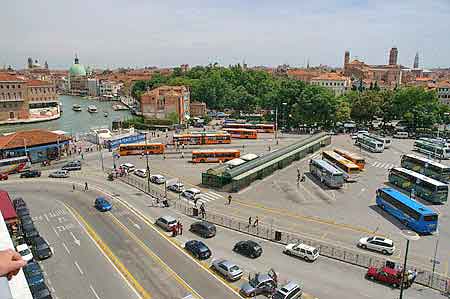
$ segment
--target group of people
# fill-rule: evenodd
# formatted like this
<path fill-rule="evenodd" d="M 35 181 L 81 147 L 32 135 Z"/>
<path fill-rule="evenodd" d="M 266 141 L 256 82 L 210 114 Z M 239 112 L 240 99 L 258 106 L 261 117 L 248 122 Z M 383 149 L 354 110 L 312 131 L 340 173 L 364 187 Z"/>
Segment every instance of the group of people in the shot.
<path fill-rule="evenodd" d="M 256 216 L 254 221 L 253 223 L 253 227 L 258 227 L 259 225 L 259 218 L 260 217 Z M 252 226 L 252 218 L 251 215 L 248 219 L 248 227 Z"/>
<path fill-rule="evenodd" d="M 178 220 L 177 224 L 173 226 L 172 227 L 171 229 L 172 233 L 172 237 L 176 237 L 178 235 L 182 235 L 183 231 L 183 226 L 180 220 Z"/>

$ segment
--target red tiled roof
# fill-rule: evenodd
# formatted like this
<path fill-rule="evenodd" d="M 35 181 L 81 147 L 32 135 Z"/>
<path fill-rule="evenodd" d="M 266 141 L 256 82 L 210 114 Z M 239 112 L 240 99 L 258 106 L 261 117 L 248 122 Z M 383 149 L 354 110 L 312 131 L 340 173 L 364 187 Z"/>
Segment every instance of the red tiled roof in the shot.
<path fill-rule="evenodd" d="M 325 73 L 311 79 L 314 80 L 329 80 L 334 81 L 332 80 L 340 81 L 344 81 L 349 79 L 349 78 L 336 73 Z"/>
<path fill-rule="evenodd" d="M 29 80 L 27 85 L 30 86 L 45 86 L 52 85 L 52 83 L 48 81 L 38 80 Z"/>
<path fill-rule="evenodd" d="M 21 79 L 14 75 L 13 75 L 6 73 L 0 73 L 0 81 L 11 81 L 15 82 L 20 81 L 25 81 Z"/>
<path fill-rule="evenodd" d="M 33 130 L 21 131 L 5 136 L 0 136 L 0 150 L 19 148 L 26 146 L 29 147 L 46 144 L 60 142 L 68 140 L 71 140 L 71 137 L 60 135 L 44 129 L 31 129 Z"/>
<path fill-rule="evenodd" d="M 438 88 L 443 87 L 450 87 L 450 81 L 440 81 L 442 82 L 438 82 L 437 85 Z"/>
<path fill-rule="evenodd" d="M 4 220 L 6 221 L 17 218 L 17 215 L 13 206 L 10 198 L 8 192 L 4 191 L 5 190 L 0 190 L 0 210 Z"/>

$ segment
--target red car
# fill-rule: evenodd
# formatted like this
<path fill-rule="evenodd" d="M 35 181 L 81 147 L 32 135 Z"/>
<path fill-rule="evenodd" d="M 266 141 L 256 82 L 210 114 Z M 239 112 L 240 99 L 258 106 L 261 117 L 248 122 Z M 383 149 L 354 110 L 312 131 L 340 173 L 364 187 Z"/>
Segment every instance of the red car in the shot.
<path fill-rule="evenodd" d="M 395 288 L 399 287 L 401 282 L 402 278 L 403 271 L 386 267 L 379 268 L 373 267 L 369 267 L 367 272 L 366 274 L 366 278 L 384 283 L 389 285 Z M 404 287 L 408 287 L 411 285 L 406 280 L 405 283 Z"/>
<path fill-rule="evenodd" d="M 0 180 L 8 180 L 8 174 L 6 174 L 0 173 Z"/>

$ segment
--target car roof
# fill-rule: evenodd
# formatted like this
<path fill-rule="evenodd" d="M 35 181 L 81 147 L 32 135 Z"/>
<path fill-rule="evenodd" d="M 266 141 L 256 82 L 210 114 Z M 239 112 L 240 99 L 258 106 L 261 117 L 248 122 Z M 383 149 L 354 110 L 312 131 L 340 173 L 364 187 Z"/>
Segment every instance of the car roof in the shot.
<path fill-rule="evenodd" d="M 223 265 L 227 267 L 228 268 L 230 268 L 234 266 L 238 266 L 236 264 L 228 260 L 222 260 L 218 262 L 218 263 Z"/>
<path fill-rule="evenodd" d="M 24 243 L 25 244 L 21 244 L 16 247 L 18 251 L 22 251 L 23 250 L 28 249 L 28 245 Z"/>
<path fill-rule="evenodd" d="M 215 227 L 215 225 L 206 221 L 196 221 L 198 222 L 194 222 L 193 224 L 206 226 L 207 227 Z"/>
<path fill-rule="evenodd" d="M 198 189 L 194 188 L 190 188 L 185 191 L 196 193 L 200 193 L 202 192 Z"/>
<path fill-rule="evenodd" d="M 167 221 L 168 222 L 175 221 L 177 220 L 173 217 L 169 215 L 164 215 L 166 216 L 161 216 L 160 219 L 163 219 Z"/>
<path fill-rule="evenodd" d="M 251 246 L 257 246 L 261 247 L 260 246 L 257 242 L 250 240 L 245 240 L 247 241 L 242 241 L 242 243 L 246 243 Z"/>
<path fill-rule="evenodd" d="M 124 163 L 120 165 L 122 166 L 131 167 L 129 166 L 134 167 L 134 164 L 130 163 Z"/>
<path fill-rule="evenodd" d="M 259 273 L 257 277 L 259 282 L 267 281 L 272 280 L 274 279 L 269 275 L 266 273 Z"/>
<path fill-rule="evenodd" d="M 289 293 L 290 292 L 294 289 L 298 287 L 299 288 L 301 288 L 300 284 L 293 282 L 288 282 L 288 283 L 282 286 L 279 290 L 285 293 Z"/>
<path fill-rule="evenodd" d="M 139 171 L 145 172 L 148 171 L 144 168 L 139 168 L 141 169 L 136 169 L 137 173 Z"/>
<path fill-rule="evenodd" d="M 311 251 L 315 250 L 316 248 L 312 246 L 306 245 L 308 244 L 301 243 L 300 244 L 296 245 L 300 248 Z"/>

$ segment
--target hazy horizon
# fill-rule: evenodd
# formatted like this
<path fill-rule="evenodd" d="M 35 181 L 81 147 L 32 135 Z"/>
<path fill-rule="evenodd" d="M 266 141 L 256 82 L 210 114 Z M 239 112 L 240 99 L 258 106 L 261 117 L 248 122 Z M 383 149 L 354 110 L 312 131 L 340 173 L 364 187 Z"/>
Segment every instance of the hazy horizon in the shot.
<path fill-rule="evenodd" d="M 249 66 L 289 64 L 294 67 L 304 67 L 308 58 L 311 66 L 325 65 L 342 67 L 344 52 L 349 49 L 352 59 L 357 58 L 369 64 L 387 64 L 389 48 L 396 46 L 399 51 L 399 63 L 408 67 L 412 66 L 415 54 L 419 51 L 421 68 L 450 67 L 450 43 L 445 34 L 450 28 L 450 2 L 443 0 L 429 2 L 400 0 L 393 3 L 387 0 L 373 1 L 344 0 L 337 3 L 328 0 L 306 1 L 287 0 L 280 3 L 265 0 L 255 1 L 243 1 L 231 0 L 226 2 L 194 0 L 189 2 L 174 0 L 167 4 L 152 0 L 110 1 L 105 0 L 68 2 L 52 0 L 31 1 L 17 0 L 4 3 L 0 23 L 3 44 L 0 65 L 9 65 L 18 69 L 26 67 L 28 56 L 38 60 L 42 64 L 47 61 L 51 69 L 67 69 L 73 62 L 74 53 L 78 54 L 81 63 L 97 68 L 140 67 L 148 66 L 171 67 L 186 63 L 192 66 L 217 62 L 224 65 L 246 62 Z"/>

